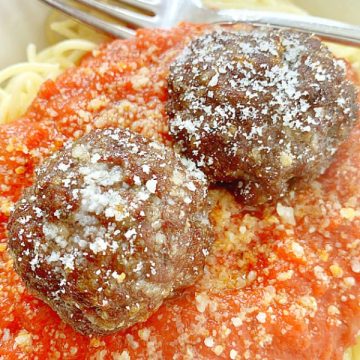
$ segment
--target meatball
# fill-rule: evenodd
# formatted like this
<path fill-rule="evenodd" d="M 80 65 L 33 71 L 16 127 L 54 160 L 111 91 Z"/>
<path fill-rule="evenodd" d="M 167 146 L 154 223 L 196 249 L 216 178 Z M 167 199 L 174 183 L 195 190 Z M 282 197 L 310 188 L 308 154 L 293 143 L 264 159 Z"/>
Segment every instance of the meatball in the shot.
<path fill-rule="evenodd" d="M 194 161 L 207 175 L 210 181 L 227 183 L 246 203 L 261 203 L 277 199 L 285 194 L 289 188 L 315 177 L 324 171 L 341 142 L 345 139 L 356 120 L 358 109 L 355 86 L 348 81 L 345 61 L 334 58 L 328 49 L 318 38 L 300 32 L 260 28 L 252 31 L 214 31 L 194 40 L 172 64 L 168 80 L 169 88 L 168 112 L 170 132 L 183 153 Z"/>
<path fill-rule="evenodd" d="M 10 249 L 13 255 L 15 268 L 31 291 L 54 309 L 62 319 L 84 334 L 107 334 L 145 320 L 160 307 L 163 301 L 193 283 L 200 275 L 213 238 L 208 216 L 207 185 L 204 174 L 190 161 L 182 158 L 172 150 L 126 130 L 108 129 L 94 131 L 54 154 L 37 170 L 35 184 L 26 190 L 11 216 L 8 224 Z"/>

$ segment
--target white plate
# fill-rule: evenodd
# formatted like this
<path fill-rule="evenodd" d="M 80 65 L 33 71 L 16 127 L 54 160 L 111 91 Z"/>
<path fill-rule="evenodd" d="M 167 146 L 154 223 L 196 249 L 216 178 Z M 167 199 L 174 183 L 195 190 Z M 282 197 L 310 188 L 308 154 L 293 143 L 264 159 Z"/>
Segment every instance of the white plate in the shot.
<path fill-rule="evenodd" d="M 43 29 L 46 17 L 49 10 L 46 6 L 35 0 L 0 0 L 0 42 L 1 46 L 0 61 L 0 69 L 5 66 L 25 59 L 25 54 L 26 46 L 31 42 L 36 44 L 40 48 L 44 47 L 46 43 Z"/>
<path fill-rule="evenodd" d="M 0 41 L 2 50 L 0 56 L 0 69 L 8 65 L 25 59 L 25 50 L 28 43 L 35 43 L 40 50 L 46 43 L 43 29 L 45 20 L 49 9 L 37 0 L 0 0 Z M 311 14 L 329 17 L 340 20 L 359 24 L 360 20 L 360 0 L 293 0 L 293 3 L 298 4 Z"/>

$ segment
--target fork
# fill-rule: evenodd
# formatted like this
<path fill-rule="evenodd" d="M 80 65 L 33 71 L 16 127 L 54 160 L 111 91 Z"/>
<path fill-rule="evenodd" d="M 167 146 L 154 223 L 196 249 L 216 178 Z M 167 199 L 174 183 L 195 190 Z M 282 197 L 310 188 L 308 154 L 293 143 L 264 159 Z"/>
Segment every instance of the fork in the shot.
<path fill-rule="evenodd" d="M 39 0 L 50 6 L 110 35 L 121 38 L 128 38 L 134 36 L 136 32 L 132 27 L 161 28 L 168 28 L 175 25 L 181 21 L 201 22 L 206 23 L 212 22 L 227 23 L 247 23 L 255 26 L 268 25 L 277 28 L 290 28 L 318 35 L 327 40 L 350 45 L 360 46 L 360 27 L 336 21 L 318 17 L 287 14 L 271 12 L 244 10 L 216 10 L 205 7 L 200 0 L 117 0 L 119 5 L 115 5 L 96 0 L 75 0 L 70 3 L 66 0 Z M 127 25 L 121 25 L 101 19 L 95 15 L 91 14 L 76 7 L 74 3 L 80 4 L 88 9 L 92 9 L 125 23 Z M 138 12 L 122 6 L 128 5 L 139 10 Z"/>

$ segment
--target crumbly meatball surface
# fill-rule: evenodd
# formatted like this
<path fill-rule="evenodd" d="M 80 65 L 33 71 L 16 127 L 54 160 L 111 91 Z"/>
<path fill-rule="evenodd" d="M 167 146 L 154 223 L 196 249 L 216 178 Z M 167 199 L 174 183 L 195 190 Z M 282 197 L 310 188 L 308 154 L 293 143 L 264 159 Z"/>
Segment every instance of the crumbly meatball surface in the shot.
<path fill-rule="evenodd" d="M 204 261 L 212 241 L 212 233 L 208 218 L 209 205 L 207 199 L 207 189 L 205 175 L 191 162 L 182 158 L 170 149 L 120 128 L 94 131 L 56 153 L 38 169 L 34 185 L 27 189 L 23 197 L 17 204 L 9 222 L 9 246 L 14 258 L 15 268 L 30 289 L 53 308 L 66 321 L 83 334 L 107 334 L 147 319 L 162 303 L 164 299 L 173 295 L 181 289 L 194 283 L 202 272 Z"/>
<path fill-rule="evenodd" d="M 355 88 L 347 79 L 346 62 L 335 58 L 328 49 L 318 38 L 299 32 L 262 28 L 249 31 L 215 31 L 192 41 L 170 68 L 168 108 L 170 131 L 184 154 L 195 161 L 212 182 L 227 182 L 246 203 L 261 203 L 279 198 L 291 187 L 319 175 L 328 165 L 339 144 L 346 138 L 356 119 L 358 108 Z"/>

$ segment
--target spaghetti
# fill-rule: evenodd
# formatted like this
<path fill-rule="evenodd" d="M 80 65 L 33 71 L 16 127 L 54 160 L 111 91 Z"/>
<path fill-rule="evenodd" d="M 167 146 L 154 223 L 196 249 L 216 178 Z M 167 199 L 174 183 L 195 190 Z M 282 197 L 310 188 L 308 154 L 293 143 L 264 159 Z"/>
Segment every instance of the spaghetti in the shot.
<path fill-rule="evenodd" d="M 13 65 L 0 72 L 0 123 L 8 123 L 24 114 L 36 95 L 42 83 L 47 79 L 54 79 L 65 70 L 77 64 L 84 54 L 96 48 L 97 44 L 106 40 L 107 38 L 71 20 L 60 17 L 56 14 L 51 17 L 47 26 L 48 38 L 53 45 L 38 53 L 34 45 L 29 45 L 27 52 L 27 62 Z M 229 7 L 268 8 L 279 11 L 304 12 L 287 1 L 276 0 L 262 1 L 257 0 L 249 1 L 214 1 L 208 2 L 215 6 Z M 353 64 L 355 70 L 360 73 L 360 49 L 330 44 L 330 48 L 337 56 L 345 58 Z M 345 359 L 351 359 L 356 360 L 360 359 L 360 343 L 346 352 Z"/>

